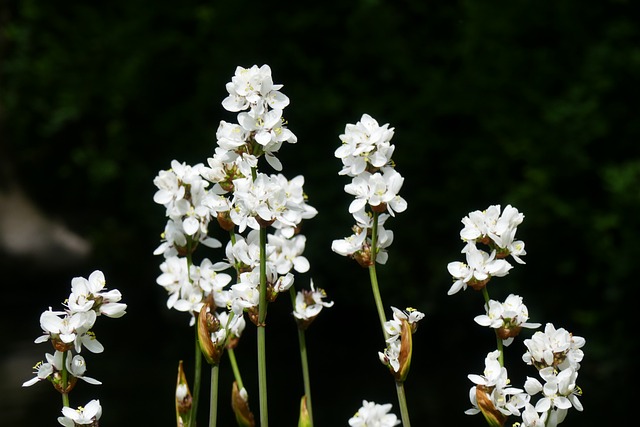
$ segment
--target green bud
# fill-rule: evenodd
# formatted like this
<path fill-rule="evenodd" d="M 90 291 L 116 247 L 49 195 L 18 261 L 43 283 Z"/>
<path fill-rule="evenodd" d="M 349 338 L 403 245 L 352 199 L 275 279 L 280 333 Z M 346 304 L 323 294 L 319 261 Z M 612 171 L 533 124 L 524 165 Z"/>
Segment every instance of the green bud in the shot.
<path fill-rule="evenodd" d="M 301 398 L 300 409 L 300 414 L 299 418 L 298 427 L 311 427 L 312 425 L 312 421 L 309 412 L 308 412 L 306 395 Z"/>

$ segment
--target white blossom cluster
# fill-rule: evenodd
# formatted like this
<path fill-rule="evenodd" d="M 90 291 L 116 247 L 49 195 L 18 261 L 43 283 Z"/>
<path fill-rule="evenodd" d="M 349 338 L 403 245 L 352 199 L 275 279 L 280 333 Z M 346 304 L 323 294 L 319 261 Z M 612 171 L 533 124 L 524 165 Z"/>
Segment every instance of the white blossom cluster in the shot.
<path fill-rule="evenodd" d="M 173 161 L 170 170 L 160 172 L 153 182 L 158 188 L 153 200 L 165 207 L 168 219 L 161 244 L 154 253 L 164 257 L 157 283 L 164 287 L 168 294 L 167 307 L 191 314 L 191 325 L 210 295 L 217 307 L 234 311 L 229 327 L 241 331 L 244 325 L 243 312 L 257 310 L 259 296 L 260 228 L 272 227 L 273 233 L 268 234 L 266 272 L 270 299 L 290 288 L 294 280 L 292 271 L 307 272 L 310 264 L 302 254 L 305 247 L 305 237 L 298 233 L 302 220 L 313 218 L 318 212 L 309 205 L 303 189 L 304 177 L 298 176 L 290 180 L 280 173 L 269 175 L 258 171 L 258 158 L 264 156 L 269 165 L 279 172 L 283 167 L 275 155 L 283 143 L 297 143 L 295 135 L 284 125 L 283 110 L 289 103 L 288 97 L 281 92 L 282 85 L 273 83 L 269 66 L 254 66 L 250 68 L 237 67 L 231 81 L 226 86 L 228 95 L 221 103 L 226 110 L 237 113 L 237 124 L 221 121 L 216 133 L 217 143 L 213 156 L 207 159 L 207 165 L 190 166 Z M 209 235 L 212 221 L 231 234 L 232 238 L 224 248 L 225 259 L 217 263 L 205 257 L 198 262 L 192 254 L 200 244 L 212 248 L 223 247 L 219 240 Z M 223 271 L 233 268 L 234 278 Z"/>
<path fill-rule="evenodd" d="M 345 133 L 339 136 L 343 144 L 335 151 L 335 157 L 342 159 L 343 167 L 338 174 L 350 176 L 353 180 L 344 187 L 345 192 L 355 196 L 348 209 L 356 221 L 352 235 L 332 242 L 332 250 L 340 255 L 352 257 L 362 265 L 367 266 L 371 264 L 371 231 L 373 224 L 372 212 L 378 213 L 377 244 L 375 251 L 375 260 L 381 264 L 387 263 L 388 255 L 386 248 L 393 242 L 393 232 L 384 228 L 384 223 L 388 217 L 407 209 L 407 202 L 398 194 L 403 184 L 404 179 L 396 170 L 391 157 L 396 147 L 390 143 L 395 131 L 386 124 L 380 127 L 377 121 L 365 113 L 358 123 L 346 125 Z"/>
<path fill-rule="evenodd" d="M 411 334 L 417 330 L 418 322 L 424 318 L 424 313 L 412 308 L 408 308 L 404 311 L 400 310 L 395 307 L 391 307 L 393 314 L 393 319 L 384 323 L 384 329 L 388 337 L 386 340 L 386 349 L 382 352 L 378 352 L 379 360 L 386 366 L 387 366 L 395 373 L 399 372 L 402 364 L 408 362 L 401 359 L 403 324 L 405 321 L 410 329 L 403 332 Z"/>
<path fill-rule="evenodd" d="M 501 346 L 486 356 L 483 375 L 472 374 L 467 377 L 475 384 L 470 390 L 469 396 L 472 406 L 466 413 L 472 415 L 482 412 L 490 425 L 504 425 L 506 418 L 511 415 L 522 417 L 521 427 L 555 427 L 565 419 L 568 409 L 572 407 L 581 412 L 583 408 L 578 398 L 582 391 L 576 384 L 577 374 L 583 355 L 584 338 L 572 335 L 564 329 L 557 329 L 549 322 L 543 332 L 535 332 L 532 338 L 523 340 L 527 349 L 522 358 L 524 362 L 537 368 L 541 380 L 528 376 L 523 388 L 512 387 L 501 354 Z M 462 219 L 463 227 L 459 235 L 466 244 L 462 252 L 466 254 L 467 262 L 452 262 L 446 266 L 455 281 L 447 293 L 451 295 L 469 286 L 476 290 L 483 290 L 485 297 L 485 314 L 476 316 L 474 320 L 480 325 L 494 329 L 497 337 L 505 347 L 510 345 L 523 328 L 537 329 L 542 324 L 529 322 L 529 313 L 520 296 L 511 294 L 502 302 L 489 299 L 485 286 L 492 277 L 500 277 L 506 275 L 512 267 L 504 258 L 511 256 L 518 263 L 525 264 L 520 257 L 526 254 L 523 242 L 515 239 L 517 228 L 525 216 L 509 204 L 501 213 L 500 205 L 494 205 L 483 211 L 474 211 Z M 478 243 L 488 246 L 490 253 L 478 248 Z M 531 399 L 539 393 L 543 396 L 533 403 Z"/>
<path fill-rule="evenodd" d="M 36 376 L 22 384 L 23 388 L 44 380 L 51 382 L 55 389 L 62 393 L 67 394 L 73 389 L 78 379 L 98 386 L 101 382 L 85 375 L 87 368 L 84 357 L 80 354 L 83 348 L 93 353 L 102 353 L 105 347 L 98 341 L 92 330 L 98 317 L 103 315 L 112 318 L 122 317 L 126 312 L 127 305 L 119 301 L 123 298 L 119 290 L 105 290 L 106 280 L 102 271 L 96 270 L 90 274 L 88 278 L 76 277 L 71 280 L 71 292 L 66 301 L 66 309 L 59 311 L 54 311 L 50 308 L 40 315 L 40 325 L 44 333 L 34 341 L 40 343 L 50 341 L 54 349 L 54 354 L 45 353 L 45 361 L 40 362 L 34 367 Z M 70 417 L 66 414 L 57 420 L 63 425 L 70 425 Z M 90 411 L 92 415 L 95 419 L 97 413 Z"/>
<path fill-rule="evenodd" d="M 526 322 L 529 318 L 528 310 L 521 297 L 517 295 L 511 294 L 502 303 L 494 300 L 489 300 L 485 306 L 486 314 L 477 316 L 473 319 L 480 325 L 495 329 L 499 337 L 502 339 L 505 346 L 509 346 L 513 341 L 523 327 L 533 329 L 540 327 L 540 323 L 532 323 Z"/>
<path fill-rule="evenodd" d="M 543 332 L 536 332 L 532 338 L 524 341 L 528 351 L 523 355 L 523 359 L 527 364 L 535 366 L 542 381 L 532 377 L 527 377 L 523 389 L 511 387 L 506 368 L 498 362 L 499 350 L 487 354 L 483 376 L 472 374 L 467 377 L 475 384 L 470 391 L 470 400 L 473 407 L 465 412 L 471 415 L 481 412 L 483 404 L 478 401 L 483 397 L 489 402 L 497 417 L 513 415 L 522 417 L 521 427 L 555 427 L 564 420 L 568 411 L 572 407 L 579 411 L 584 410 L 579 398 L 582 390 L 575 384 L 583 355 L 581 348 L 586 344 L 584 338 L 572 335 L 563 328 L 557 329 L 549 322 Z M 538 394 L 542 395 L 534 404 L 531 399 Z M 488 410 L 485 402 L 483 410 Z"/>
<path fill-rule="evenodd" d="M 353 417 L 348 420 L 349 426 L 354 427 L 392 427 L 400 424 L 401 423 L 395 414 L 389 412 L 392 406 L 391 404 L 379 404 L 363 400 L 361 408 L 355 413 Z"/>
<path fill-rule="evenodd" d="M 483 211 L 475 211 L 461 219 L 464 226 L 460 233 L 460 237 L 466 244 L 462 251 L 466 257 L 466 262 L 450 262 L 447 267 L 454 280 L 453 284 L 447 293 L 451 295 L 470 286 L 479 290 L 493 277 L 502 277 L 508 274 L 509 270 L 513 267 L 505 258 L 510 255 L 517 262 L 524 265 L 524 261 L 520 257 L 526 254 L 524 247 L 524 242 L 515 239 L 517 228 L 523 221 L 524 215 L 511 205 L 507 205 L 501 213 L 501 205 L 493 205 Z M 478 243 L 485 245 L 489 248 L 489 252 L 478 247 Z"/>

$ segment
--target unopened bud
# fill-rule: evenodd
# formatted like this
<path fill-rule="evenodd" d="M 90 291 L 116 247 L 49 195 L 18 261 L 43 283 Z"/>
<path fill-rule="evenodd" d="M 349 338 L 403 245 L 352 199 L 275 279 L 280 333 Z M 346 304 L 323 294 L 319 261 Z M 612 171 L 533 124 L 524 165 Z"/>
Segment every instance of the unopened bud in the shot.
<path fill-rule="evenodd" d="M 254 427 L 255 423 L 254 416 L 251 411 L 248 404 L 248 398 L 246 390 L 244 388 L 239 390 L 236 382 L 234 381 L 232 388 L 232 408 L 235 414 L 236 420 L 239 427 Z"/>

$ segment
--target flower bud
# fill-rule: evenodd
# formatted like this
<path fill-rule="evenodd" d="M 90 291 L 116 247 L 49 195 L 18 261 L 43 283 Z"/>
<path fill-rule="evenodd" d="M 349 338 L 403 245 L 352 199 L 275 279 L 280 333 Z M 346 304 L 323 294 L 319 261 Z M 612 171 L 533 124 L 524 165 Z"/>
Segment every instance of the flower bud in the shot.
<path fill-rule="evenodd" d="M 183 368 L 183 362 L 179 361 L 179 366 L 176 389 L 175 398 L 176 414 L 177 426 L 179 427 L 184 425 L 184 420 L 191 410 L 192 404 L 192 398 Z"/>
<path fill-rule="evenodd" d="M 300 412 L 298 424 L 298 427 L 311 427 L 312 425 L 310 414 L 309 414 L 306 401 L 307 401 L 306 396 L 306 395 L 301 398 L 300 408 Z"/>
<path fill-rule="evenodd" d="M 223 351 L 224 347 L 220 348 L 212 342 L 211 334 L 220 328 L 220 323 L 212 312 L 215 308 L 212 297 L 210 294 L 206 302 L 202 307 L 198 316 L 197 323 L 198 341 L 200 349 L 205 358 L 209 364 L 215 365 L 219 364 Z"/>
<path fill-rule="evenodd" d="M 239 390 L 236 382 L 234 380 L 232 387 L 232 407 L 235 414 L 236 420 L 239 427 L 254 427 L 255 423 L 254 416 L 249 408 L 247 393 L 245 389 Z"/>
<path fill-rule="evenodd" d="M 410 369 L 412 354 L 412 327 L 406 319 L 402 319 L 401 334 L 401 345 L 399 357 L 399 362 L 400 366 L 397 372 L 393 372 L 397 382 L 403 382 L 406 378 Z"/>
<path fill-rule="evenodd" d="M 476 396 L 477 404 L 481 411 L 485 419 L 490 427 L 503 427 L 506 420 L 507 416 L 500 412 L 494 405 L 491 399 L 490 395 L 493 390 L 493 387 L 489 387 L 482 385 L 476 385 Z"/>

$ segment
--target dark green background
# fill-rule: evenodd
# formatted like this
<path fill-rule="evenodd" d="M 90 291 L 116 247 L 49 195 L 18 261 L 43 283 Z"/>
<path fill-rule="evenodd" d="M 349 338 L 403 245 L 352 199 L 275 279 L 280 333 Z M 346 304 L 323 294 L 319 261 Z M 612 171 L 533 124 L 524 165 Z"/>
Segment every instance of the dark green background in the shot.
<path fill-rule="evenodd" d="M 220 106 L 235 67 L 268 64 L 292 102 L 284 113 L 299 142 L 280 149 L 285 176 L 304 174 L 309 201 L 320 213 L 304 225 L 311 272 L 297 277 L 301 288 L 312 278 L 336 303 L 308 331 L 316 421 L 319 426 L 344 426 L 364 399 L 391 403 L 399 415 L 392 379 L 376 359 L 382 344 L 366 270 L 330 251 L 331 240 L 350 234 L 349 197 L 342 189 L 348 178 L 336 175 L 342 164 L 333 155 L 346 123 L 355 123 L 365 112 L 395 128 L 396 168 L 406 179 L 402 192 L 410 208 L 386 224 L 396 233 L 388 264 L 378 269 L 385 306 L 414 306 L 427 314 L 414 338 L 414 362 L 406 387 L 413 425 L 484 425 L 483 417 L 463 415 L 468 406 L 469 373 L 482 373 L 484 356 L 495 346 L 492 334 L 472 321 L 482 310 L 482 296 L 470 290 L 448 297 L 447 262 L 461 259 L 460 220 L 468 211 L 512 203 L 527 216 L 517 234 L 527 244 L 526 264 L 490 284 L 491 296 L 499 300 L 514 292 L 523 296 L 534 322 L 552 322 L 587 339 L 579 383 L 583 390 L 584 412 L 571 411 L 565 425 L 620 425 L 629 417 L 638 338 L 634 328 L 640 207 L 640 162 L 638 112 L 640 45 L 638 4 L 630 1 L 412 1 L 236 2 L 115 0 L 104 2 L 0 1 L 0 190 L 18 183 L 39 207 L 93 244 L 89 260 L 58 260 L 53 267 L 29 258 L 2 255 L 4 350 L 1 406 L 8 425 L 54 425 L 60 409 L 59 397 L 45 384 L 19 388 L 48 347 L 29 343 L 39 335 L 38 315 L 49 306 L 58 307 L 68 294 L 71 278 L 102 269 L 110 287 L 121 290 L 130 309 L 124 319 L 99 319 L 95 332 L 107 348 L 102 355 L 86 355 L 90 375 L 104 381 L 101 387 L 80 384 L 70 397 L 75 406 L 99 397 L 104 408 L 103 425 L 174 425 L 172 393 L 179 358 L 192 368 L 192 338 L 186 315 L 165 309 L 165 292 L 155 283 L 161 258 L 152 255 L 164 225 L 164 209 L 153 203 L 153 177 L 174 159 L 191 163 L 204 162 L 213 152 L 218 121 L 235 119 Z M 302 389 L 295 331 L 287 297 L 270 307 L 268 332 L 269 400 L 271 425 L 293 426 Z M 249 329 L 237 352 L 256 413 L 258 408 L 253 332 Z M 532 373 L 519 361 L 524 348 L 520 339 L 507 349 L 507 363 L 515 386 Z M 232 425 L 227 397 L 221 397 L 219 425 Z M 230 388 L 228 365 L 223 363 L 222 391 Z M 218 260 L 223 254 L 214 250 L 208 256 Z"/>

